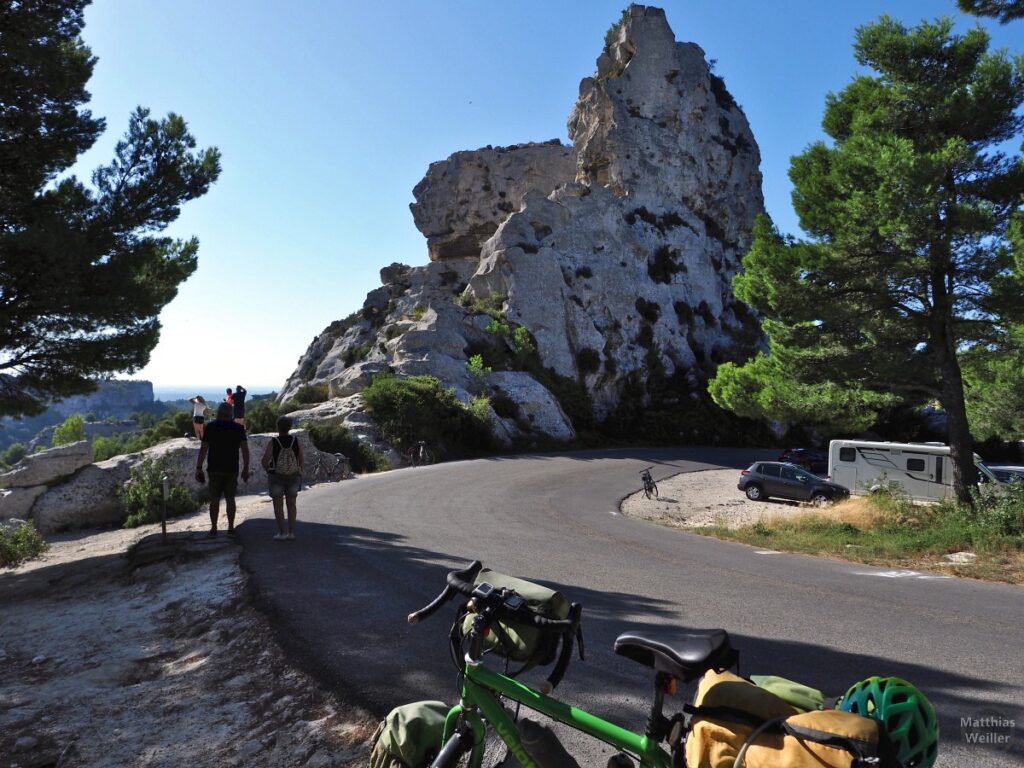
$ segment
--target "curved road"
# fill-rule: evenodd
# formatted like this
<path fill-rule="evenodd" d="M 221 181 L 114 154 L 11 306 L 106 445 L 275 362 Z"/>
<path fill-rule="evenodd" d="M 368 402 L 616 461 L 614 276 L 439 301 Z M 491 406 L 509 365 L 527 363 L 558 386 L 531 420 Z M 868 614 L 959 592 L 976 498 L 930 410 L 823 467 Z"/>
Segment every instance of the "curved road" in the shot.
<path fill-rule="evenodd" d="M 622 517 L 616 513 L 621 498 L 639 488 L 638 469 L 653 463 L 655 480 L 683 471 L 744 466 L 768 453 L 749 449 L 674 449 L 584 452 L 485 459 L 403 470 L 315 488 L 301 494 L 299 539 L 293 543 L 272 541 L 273 520 L 252 518 L 240 527 L 244 566 L 253 574 L 260 605 L 272 616 L 282 641 L 300 663 L 346 698 L 382 716 L 395 704 L 436 697 L 452 703 L 458 693 L 446 643 L 453 607 L 415 628 L 405 624 L 406 613 L 425 604 L 442 589 L 446 570 L 477 558 L 496 570 L 554 585 L 583 606 L 587 661 L 574 661 L 557 696 L 637 731 L 643 727 L 653 679 L 650 670 L 611 653 L 613 638 L 626 629 L 658 625 L 727 628 L 741 654 L 741 671 L 789 676 L 837 695 L 851 682 L 873 674 L 902 676 L 924 688 L 937 706 L 943 731 L 941 766 L 1020 766 L 1024 761 L 1024 591 L 1017 587 L 877 568 L 815 558 L 768 553 Z M 968 743 L 962 732 L 962 718 L 994 718 L 1014 726 L 983 730 L 991 740 L 1012 732 L 1012 745 Z M 569 745 L 585 765 L 603 765 L 611 750 L 587 740 Z"/>

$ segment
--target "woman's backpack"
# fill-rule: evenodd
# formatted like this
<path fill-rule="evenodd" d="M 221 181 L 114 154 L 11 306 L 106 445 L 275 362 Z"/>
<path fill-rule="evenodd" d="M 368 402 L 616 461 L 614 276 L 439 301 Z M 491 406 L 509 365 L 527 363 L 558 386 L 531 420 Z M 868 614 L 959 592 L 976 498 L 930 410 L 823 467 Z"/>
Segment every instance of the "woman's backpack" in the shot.
<path fill-rule="evenodd" d="M 297 438 L 292 434 L 292 440 L 289 447 L 285 448 L 277 436 L 272 438 L 278 448 L 276 457 L 272 465 L 272 470 L 276 475 L 283 476 L 289 476 L 299 474 L 301 470 L 295 449 Z"/>

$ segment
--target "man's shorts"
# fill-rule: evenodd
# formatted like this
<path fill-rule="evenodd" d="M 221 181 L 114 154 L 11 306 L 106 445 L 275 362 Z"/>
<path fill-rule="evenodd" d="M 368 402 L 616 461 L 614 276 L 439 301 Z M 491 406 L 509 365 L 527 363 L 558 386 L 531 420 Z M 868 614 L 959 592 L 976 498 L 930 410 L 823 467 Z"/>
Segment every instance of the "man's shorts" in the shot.
<path fill-rule="evenodd" d="M 244 418 L 245 414 L 245 408 L 243 404 L 243 406 L 233 405 L 233 418 L 237 419 Z"/>
<path fill-rule="evenodd" d="M 210 472 L 209 475 L 209 490 L 212 498 L 218 499 L 223 496 L 227 497 L 231 497 L 235 496 L 237 488 L 237 474 L 215 473 Z"/>
<path fill-rule="evenodd" d="M 269 483 L 269 496 L 274 499 L 285 497 L 295 497 L 299 492 L 301 485 L 301 475 L 297 475 L 280 476 L 273 473 L 268 475 Z"/>

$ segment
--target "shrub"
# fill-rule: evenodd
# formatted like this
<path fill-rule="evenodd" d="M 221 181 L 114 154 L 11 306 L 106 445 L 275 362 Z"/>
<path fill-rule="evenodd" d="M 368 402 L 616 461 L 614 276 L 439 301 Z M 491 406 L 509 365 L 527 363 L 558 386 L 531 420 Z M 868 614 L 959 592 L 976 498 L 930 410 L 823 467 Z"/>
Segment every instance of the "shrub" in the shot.
<path fill-rule="evenodd" d="M 637 311 L 643 319 L 652 324 L 657 322 L 660 316 L 661 306 L 656 302 L 648 301 L 641 297 L 638 297 L 635 302 L 635 307 Z"/>
<path fill-rule="evenodd" d="M 246 406 L 246 427 L 247 431 L 254 434 L 272 432 L 277 432 L 276 421 L 281 414 L 282 406 L 272 399 L 261 399 Z"/>
<path fill-rule="evenodd" d="M 360 440 L 349 432 L 344 426 L 324 424 L 306 424 L 312 444 L 320 451 L 343 454 L 348 458 L 352 471 L 362 474 L 389 470 L 390 466 L 386 458 L 370 444 Z"/>
<path fill-rule="evenodd" d="M 507 321 L 496 319 L 492 319 L 489 324 L 484 328 L 485 332 L 502 336 L 507 336 L 511 333 L 511 329 Z"/>
<path fill-rule="evenodd" d="M 418 305 L 413 309 L 412 316 L 413 321 L 420 321 L 425 313 L 425 309 L 422 305 Z"/>
<path fill-rule="evenodd" d="M 9 447 L 0 454 L 0 464 L 9 467 L 19 462 L 27 453 L 27 449 L 25 445 L 19 442 L 14 442 Z"/>
<path fill-rule="evenodd" d="M 190 513 L 198 508 L 198 503 L 172 472 L 168 468 L 169 464 L 166 456 L 159 459 L 147 459 L 132 468 L 130 478 L 117 492 L 127 513 L 123 527 L 130 528 L 160 520 L 162 501 L 162 478 L 166 473 L 170 476 L 167 506 L 167 518 Z"/>
<path fill-rule="evenodd" d="M 515 356 L 519 359 L 530 356 L 534 356 L 537 351 L 537 347 L 535 339 L 529 329 L 524 326 L 517 326 L 513 333 L 513 347 Z"/>
<path fill-rule="evenodd" d="M 478 394 L 484 390 L 486 376 L 492 372 L 492 368 L 485 364 L 482 354 L 477 354 L 470 357 L 466 364 L 466 368 L 471 380 L 470 388 L 474 393 Z"/>
<path fill-rule="evenodd" d="M 369 409 L 385 440 L 401 448 L 409 447 L 419 440 L 425 440 L 440 453 L 465 453 L 489 448 L 491 442 L 490 425 L 480 420 L 456 398 L 453 390 L 443 388 L 436 378 L 429 376 L 416 376 L 398 378 L 390 374 L 379 374 L 362 393 L 363 400 Z"/>
<path fill-rule="evenodd" d="M 86 439 L 85 438 L 84 421 L 83 415 L 75 414 L 66 418 L 64 422 L 56 427 L 53 433 L 52 443 L 53 447 L 57 447 Z"/>
<path fill-rule="evenodd" d="M 37 557 L 48 549 L 48 545 L 30 521 L 19 525 L 0 525 L 0 567 L 14 567 L 26 561 Z"/>
<path fill-rule="evenodd" d="M 297 405 L 313 404 L 325 402 L 329 397 L 328 384 L 325 382 L 314 384 L 309 383 L 304 384 L 297 388 L 294 394 L 289 400 L 290 403 Z"/>

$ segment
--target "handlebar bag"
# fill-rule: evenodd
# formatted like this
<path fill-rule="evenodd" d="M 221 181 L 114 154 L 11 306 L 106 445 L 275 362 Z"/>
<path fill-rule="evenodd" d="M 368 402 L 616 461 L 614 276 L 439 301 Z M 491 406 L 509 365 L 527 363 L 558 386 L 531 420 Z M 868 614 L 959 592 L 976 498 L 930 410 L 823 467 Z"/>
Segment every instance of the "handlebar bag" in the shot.
<path fill-rule="evenodd" d="M 687 768 L 733 768 L 737 757 L 746 745 L 742 768 L 853 768 L 869 764 L 864 760 L 877 759 L 879 768 L 898 768 L 885 735 L 877 720 L 837 710 L 800 712 L 777 695 L 727 671 L 707 673 L 700 682 L 692 711 L 691 728 L 686 740 L 685 755 Z"/>
<path fill-rule="evenodd" d="M 379 725 L 371 741 L 369 768 L 427 768 L 440 751 L 446 717 L 451 707 L 439 701 L 423 701 L 395 707 Z"/>
<path fill-rule="evenodd" d="M 525 665 L 516 674 L 523 672 L 535 666 L 551 664 L 556 658 L 560 634 L 515 622 L 501 621 L 491 626 L 491 632 L 484 641 L 486 649 L 502 657 Z M 505 588 L 513 590 L 524 599 L 526 607 L 545 618 L 565 620 L 569 615 L 570 603 L 562 593 L 541 585 L 484 568 L 479 573 L 475 579 L 475 584 L 488 583 L 498 589 Z M 461 631 L 463 635 L 469 632 L 473 619 L 473 614 L 467 614 L 461 621 Z"/>

